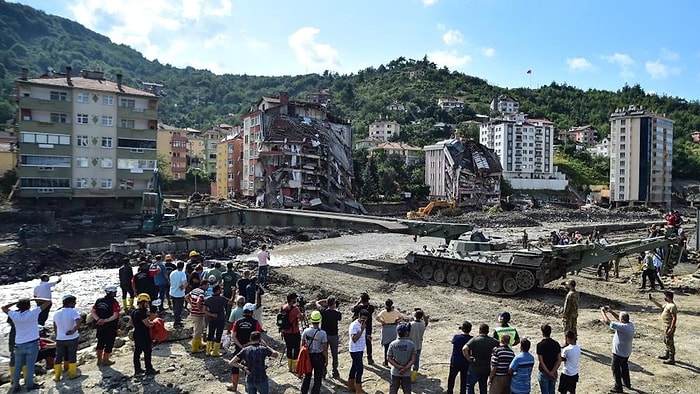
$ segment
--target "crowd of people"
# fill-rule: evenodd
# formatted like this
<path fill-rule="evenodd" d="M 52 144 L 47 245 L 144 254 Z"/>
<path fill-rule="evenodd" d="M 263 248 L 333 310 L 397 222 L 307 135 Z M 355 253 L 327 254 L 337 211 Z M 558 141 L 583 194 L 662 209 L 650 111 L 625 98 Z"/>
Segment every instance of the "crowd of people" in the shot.
<path fill-rule="evenodd" d="M 164 330 L 164 315 L 172 312 L 173 330 L 183 329 L 187 318 L 193 328 L 190 352 L 218 358 L 224 348 L 231 353 L 229 391 L 237 392 L 243 376 L 247 393 L 269 393 L 266 358 L 286 357 L 289 372 L 300 376 L 300 392 L 317 394 L 329 372 L 334 379 L 342 379 L 339 366 L 349 367 L 345 383 L 352 392 L 363 393 L 364 364 L 375 365 L 373 345 L 377 333 L 381 347 L 381 363 L 390 376 L 387 386 L 389 393 L 410 393 L 419 374 L 424 335 L 429 325 L 428 315 L 419 307 L 409 316 L 402 314 L 391 299 L 386 299 L 380 309 L 373 304 L 368 293 L 362 293 L 350 309 L 352 316 L 346 329 L 341 326 L 343 319 L 338 300 L 332 296 L 308 303 L 295 292 L 287 294 L 285 303 L 279 307 L 276 322 L 263 323 L 261 296 L 265 293 L 270 252 L 263 246 L 258 254 L 258 270 L 240 270 L 229 262 L 224 269 L 218 261 L 205 268 L 200 253 L 191 251 L 188 261 L 175 261 L 171 254 L 138 261 L 138 271 L 133 272 L 131 261 L 125 259 L 119 271 L 119 284 L 105 286 L 104 295 L 95 301 L 89 313 L 95 329 L 97 367 L 109 367 L 115 363 L 111 358 L 122 314 L 126 314 L 133 329 L 133 369 L 135 375 L 156 375 L 151 353 L 158 329 Z M 476 393 L 531 393 L 534 368 L 542 394 L 560 393 L 576 393 L 581 349 L 577 342 L 577 317 L 580 297 L 573 278 L 563 283 L 567 290 L 562 310 L 563 340 L 561 344 L 551 337 L 553 328 L 546 324 L 540 327 L 541 339 L 535 346 L 512 325 L 510 312 L 500 312 L 493 331 L 486 322 L 477 324 L 477 335 L 471 336 L 472 323 L 464 320 L 453 337 L 446 393 Z M 77 378 L 77 355 L 79 331 L 83 323 L 73 295 L 63 294 L 61 307 L 53 316 L 54 342 L 41 336 L 51 306 L 52 290 L 62 279 L 42 275 L 31 299 L 24 298 L 1 307 L 12 326 L 10 341 L 13 391 L 20 391 L 20 375 L 28 391 L 39 387 L 34 381 L 34 364 L 42 358 L 54 372 L 54 381 Z M 614 331 L 612 350 L 613 392 L 622 392 L 622 387 L 631 388 L 628 361 L 630 357 L 635 330 L 630 314 L 624 311 L 617 312 L 606 306 L 601 309 L 601 321 Z M 672 291 L 664 291 L 664 304 L 649 295 L 649 301 L 661 308 L 666 352 L 661 357 L 665 364 L 674 365 L 676 356 L 674 338 L 678 312 Z M 275 351 L 263 338 L 267 324 L 276 326 L 285 344 L 284 352 Z M 342 331 L 347 332 L 348 359 L 338 357 Z M 116 296 L 121 288 L 121 304 Z"/>

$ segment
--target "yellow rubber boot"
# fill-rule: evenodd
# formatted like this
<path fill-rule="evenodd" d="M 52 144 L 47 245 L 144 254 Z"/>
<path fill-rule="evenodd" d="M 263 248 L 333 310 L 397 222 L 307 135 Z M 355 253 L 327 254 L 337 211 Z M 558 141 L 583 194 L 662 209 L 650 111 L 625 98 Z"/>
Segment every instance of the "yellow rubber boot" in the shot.
<path fill-rule="evenodd" d="M 202 342 L 200 338 L 193 338 L 191 342 L 191 352 L 194 353 L 199 353 L 203 351 L 202 347 L 201 349 Z"/>
<path fill-rule="evenodd" d="M 297 371 L 297 360 L 293 359 L 292 362 L 292 372 L 296 373 Z"/>
<path fill-rule="evenodd" d="M 129 298 L 127 301 L 128 305 L 127 303 L 129 309 L 133 309 L 134 308 L 133 304 L 134 300 L 133 298 Z"/>
<path fill-rule="evenodd" d="M 417 379 L 418 375 L 418 371 L 412 371 L 411 373 L 410 380 L 411 382 L 415 382 Z"/>
<path fill-rule="evenodd" d="M 206 344 L 206 348 L 205 355 L 207 356 L 211 356 L 212 351 L 213 343 L 212 341 L 207 341 Z"/>
<path fill-rule="evenodd" d="M 60 381 L 62 372 L 62 365 L 55 365 L 54 368 L 54 376 L 53 380 L 57 382 Z"/>
<path fill-rule="evenodd" d="M 296 369 L 294 367 L 293 369 L 292 362 L 295 361 L 291 359 L 287 359 L 288 368 L 289 372 L 296 373 Z"/>
<path fill-rule="evenodd" d="M 77 377 L 78 377 L 77 367 L 77 363 L 70 363 L 69 366 L 68 374 L 70 379 L 74 379 Z"/>
<path fill-rule="evenodd" d="M 220 357 L 221 355 L 220 351 L 221 343 L 213 343 L 212 346 L 212 351 L 211 356 L 216 357 Z"/>
<path fill-rule="evenodd" d="M 128 307 L 127 298 L 122 298 L 122 308 L 124 309 L 128 309 Z"/>

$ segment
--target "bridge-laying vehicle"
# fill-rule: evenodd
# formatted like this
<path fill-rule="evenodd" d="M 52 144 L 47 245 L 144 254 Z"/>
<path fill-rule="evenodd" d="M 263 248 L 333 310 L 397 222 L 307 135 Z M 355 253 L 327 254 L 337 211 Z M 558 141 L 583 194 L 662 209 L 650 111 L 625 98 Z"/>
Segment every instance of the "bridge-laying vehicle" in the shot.
<path fill-rule="evenodd" d="M 569 272 L 575 271 L 602 263 L 618 260 L 626 256 L 650 250 L 662 248 L 665 264 L 673 264 L 678 257 L 677 239 L 664 237 L 646 238 L 602 245 L 597 243 L 560 245 L 552 246 L 548 249 L 507 251 L 502 245 L 486 241 L 475 240 L 473 238 L 468 240 L 462 239 L 450 240 L 448 245 L 429 250 L 425 245 L 422 252 L 411 252 L 406 256 L 407 268 L 426 280 L 462 287 L 473 291 L 498 295 L 512 295 L 538 287 L 561 278 Z"/>

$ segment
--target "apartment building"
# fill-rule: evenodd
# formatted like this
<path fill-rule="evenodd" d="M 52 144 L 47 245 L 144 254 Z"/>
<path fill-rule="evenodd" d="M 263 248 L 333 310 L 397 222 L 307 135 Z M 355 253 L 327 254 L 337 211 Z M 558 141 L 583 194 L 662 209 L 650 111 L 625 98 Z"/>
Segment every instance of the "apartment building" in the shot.
<path fill-rule="evenodd" d="M 598 137 L 598 131 L 593 126 L 589 125 L 573 127 L 565 131 L 560 132 L 559 138 L 564 141 L 572 142 L 590 147 L 596 144 Z"/>
<path fill-rule="evenodd" d="M 424 147 L 425 155 L 425 182 L 430 188 L 430 199 L 454 201 L 460 206 L 479 206 L 496 204 L 500 203 L 500 183 L 502 168 L 497 155 L 485 146 L 473 140 L 459 139 L 449 139 Z"/>
<path fill-rule="evenodd" d="M 500 95 L 492 100 L 490 107 L 492 111 L 497 111 L 503 114 L 514 114 L 519 113 L 519 101 L 509 96 L 505 95 Z"/>
<path fill-rule="evenodd" d="M 332 95 L 329 90 L 325 89 L 315 92 L 311 92 L 306 95 L 307 102 L 324 106 L 330 105 L 332 100 Z"/>
<path fill-rule="evenodd" d="M 627 109 L 617 109 L 611 114 L 610 155 L 610 177 L 611 203 L 617 205 L 641 203 L 670 207 L 672 186 L 673 136 L 674 122 L 664 116 L 630 105 Z"/>
<path fill-rule="evenodd" d="M 480 125 L 480 142 L 496 153 L 503 168 L 503 177 L 507 179 L 515 189 L 537 189 L 564 190 L 568 184 L 564 175 L 558 172 L 553 162 L 554 152 L 553 143 L 555 135 L 554 123 L 544 119 L 527 119 L 525 114 L 519 113 L 491 119 L 487 122 Z"/>
<path fill-rule="evenodd" d="M 188 130 L 162 124 L 158 126 L 157 139 L 157 156 L 168 161 L 169 165 L 164 168 L 165 175 L 174 179 L 185 179 L 188 165 L 187 164 L 188 146 L 189 148 Z"/>
<path fill-rule="evenodd" d="M 285 92 L 280 92 L 279 97 L 262 97 L 243 119 L 243 174 L 240 193 L 244 196 L 255 197 L 257 206 L 323 210 L 338 212 L 358 213 L 362 211 L 361 205 L 356 202 L 352 194 L 353 165 L 351 148 L 352 132 L 349 124 L 329 113 L 325 107 L 317 104 L 291 100 Z"/>
<path fill-rule="evenodd" d="M 158 104 L 159 96 L 155 93 L 123 85 L 121 73 L 116 75 L 116 81 L 107 80 L 101 71 L 81 70 L 78 76 L 73 76 L 71 67 L 66 67 L 65 73 L 51 72 L 37 78 L 29 78 L 25 69 L 16 81 L 16 102 L 19 108 L 18 135 L 19 164 L 17 169 L 19 178 L 18 194 L 21 198 L 46 199 L 56 204 L 61 200 L 68 206 L 110 206 L 116 209 L 139 210 L 142 193 L 150 187 L 156 165 Z"/>
<path fill-rule="evenodd" d="M 381 142 L 375 146 L 367 148 L 370 155 L 378 151 L 383 151 L 387 155 L 397 155 L 403 159 L 406 165 L 414 165 L 420 162 L 423 157 L 423 149 L 401 142 Z"/>
<path fill-rule="evenodd" d="M 217 146 L 217 160 L 216 181 L 213 195 L 219 197 L 234 197 L 240 195 L 240 190 L 243 171 L 243 141 L 242 131 L 230 134 L 221 140 Z"/>
<path fill-rule="evenodd" d="M 379 139 L 383 141 L 388 141 L 392 137 L 399 136 L 401 132 L 401 125 L 395 121 L 386 120 L 384 121 L 377 121 L 370 124 L 368 128 L 368 136 L 374 138 Z"/>
<path fill-rule="evenodd" d="M 204 146 L 202 166 L 200 168 L 206 172 L 211 180 L 216 180 L 217 164 L 217 147 L 222 138 L 223 138 L 227 135 L 228 131 L 219 127 L 215 127 L 202 133 L 201 134 L 202 142 Z"/>
<path fill-rule="evenodd" d="M 452 96 L 446 96 L 438 98 L 438 106 L 442 109 L 449 112 L 456 109 L 460 110 L 464 108 L 464 101 L 456 97 Z"/>

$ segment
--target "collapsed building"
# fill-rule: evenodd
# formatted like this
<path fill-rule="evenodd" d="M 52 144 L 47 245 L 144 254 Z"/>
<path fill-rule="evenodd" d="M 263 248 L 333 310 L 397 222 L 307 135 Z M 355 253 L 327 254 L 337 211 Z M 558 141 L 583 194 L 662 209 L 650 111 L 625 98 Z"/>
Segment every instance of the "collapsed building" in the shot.
<path fill-rule="evenodd" d="M 352 193 L 353 167 L 351 147 L 352 135 L 350 124 L 330 114 L 325 107 L 319 104 L 290 100 L 286 93 L 281 92 L 277 98 L 262 97 L 254 108 L 243 119 L 243 175 L 241 183 L 241 194 L 255 199 L 257 207 L 278 208 L 313 209 L 336 212 L 361 213 L 365 210 L 354 198 Z"/>
<path fill-rule="evenodd" d="M 457 202 L 457 206 L 478 206 L 500 204 L 500 182 L 503 169 L 497 155 L 485 146 L 473 140 L 457 139 L 449 139 L 422 148 L 425 152 L 425 183 L 430 186 L 430 198 Z"/>

